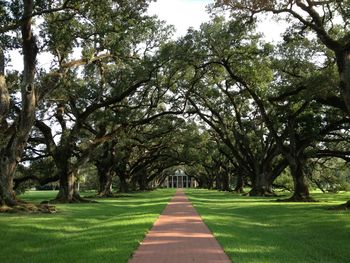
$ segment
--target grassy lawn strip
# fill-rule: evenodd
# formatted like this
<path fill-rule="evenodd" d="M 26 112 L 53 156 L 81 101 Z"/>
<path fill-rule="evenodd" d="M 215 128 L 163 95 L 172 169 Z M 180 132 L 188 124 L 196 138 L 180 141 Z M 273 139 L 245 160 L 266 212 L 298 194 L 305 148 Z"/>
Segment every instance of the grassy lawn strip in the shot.
<path fill-rule="evenodd" d="M 1 235 L 0 244 L 1 249 L 0 262 L 7 263 L 24 263 L 73 262 L 107 262 L 122 263 L 127 262 L 129 257 L 142 240 L 175 191 L 171 190 L 155 190 L 157 191 L 130 194 L 126 197 L 107 199 L 99 199 L 97 204 L 79 204 L 57 205 L 58 214 L 22 214 L 0 214 L 0 231 Z M 30 192 L 20 197 L 26 200 L 36 202 L 51 199 L 58 193 L 53 191 L 49 192 Z"/>
<path fill-rule="evenodd" d="M 284 203 L 272 202 L 277 198 L 261 198 L 245 197 L 231 193 L 203 190 L 187 189 L 186 194 L 233 262 L 238 263 L 312 263 L 344 263 L 349 262 L 350 254 L 349 246 L 350 242 L 350 213 L 342 211 L 330 211 L 325 208 L 343 203 L 350 198 L 350 193 L 332 194 L 312 194 L 320 203 Z"/>

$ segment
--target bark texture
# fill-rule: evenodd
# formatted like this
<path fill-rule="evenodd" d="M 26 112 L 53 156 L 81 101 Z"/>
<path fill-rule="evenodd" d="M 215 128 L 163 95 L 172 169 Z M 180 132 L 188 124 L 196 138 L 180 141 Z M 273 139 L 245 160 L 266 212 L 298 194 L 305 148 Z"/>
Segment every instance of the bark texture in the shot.
<path fill-rule="evenodd" d="M 49 202 L 56 203 L 72 203 L 89 202 L 93 202 L 81 197 L 76 187 L 76 176 L 78 172 L 78 168 L 70 163 L 72 155 L 72 151 L 64 147 L 62 148 L 57 148 L 54 157 L 56 165 L 59 175 L 59 191 L 55 199 Z"/>
<path fill-rule="evenodd" d="M 271 176 L 270 174 L 266 172 L 262 172 L 256 176 L 254 181 L 253 186 L 250 192 L 249 191 L 249 196 L 273 196 L 275 195 L 272 190 Z"/>
<path fill-rule="evenodd" d="M 113 195 L 111 185 L 112 187 L 112 181 L 114 174 L 112 169 L 111 168 L 103 169 L 102 166 L 99 170 L 98 168 L 99 184 L 98 197 L 112 197 Z"/>
<path fill-rule="evenodd" d="M 1 46 L 0 47 L 0 125 L 1 131 L 0 133 L 1 137 L 1 141 L 3 136 L 2 136 L 4 132 L 7 128 L 7 124 L 6 119 L 5 119 L 8 113 L 10 105 L 10 97 L 6 82 L 5 73 L 5 61 L 4 52 Z M 0 146 L 2 146 L 2 142 L 0 142 Z"/>
<path fill-rule="evenodd" d="M 224 191 L 231 191 L 230 186 L 230 177 L 228 173 L 224 173 L 223 175 L 222 173 L 222 177 L 221 190 Z"/>
<path fill-rule="evenodd" d="M 244 193 L 244 179 L 242 175 L 238 175 L 237 179 L 236 180 L 236 185 L 234 189 L 234 192 L 239 193 Z"/>
<path fill-rule="evenodd" d="M 295 167 L 291 166 L 291 172 L 293 177 L 294 185 L 294 191 L 293 196 L 289 199 L 292 201 L 313 201 L 312 197 L 311 199 L 305 176 L 302 170 L 302 167 L 298 166 Z"/>
<path fill-rule="evenodd" d="M 126 176 L 124 175 L 118 174 L 118 176 L 120 180 L 119 192 L 124 193 L 126 193 L 130 191 L 129 186 L 129 184 Z"/>
<path fill-rule="evenodd" d="M 0 162 L 0 204 L 3 206 L 14 206 L 20 204 L 16 198 L 13 188 L 13 178 L 17 165 L 20 161 L 28 139 L 29 134 L 34 124 L 37 101 L 36 96 L 36 90 L 34 84 L 36 62 L 36 58 L 38 50 L 35 38 L 32 32 L 32 20 L 31 16 L 33 11 L 33 0 L 23 1 L 23 23 L 21 28 L 22 38 L 22 47 L 24 62 L 23 80 L 21 90 L 22 107 L 18 119 L 1 137 Z M 4 76 L 3 53 L 0 57 L 1 64 L 0 69 L 0 88 L 1 102 L 5 102 L 1 107 L 1 122 L 3 126 L 8 109 L 8 93 Z"/>

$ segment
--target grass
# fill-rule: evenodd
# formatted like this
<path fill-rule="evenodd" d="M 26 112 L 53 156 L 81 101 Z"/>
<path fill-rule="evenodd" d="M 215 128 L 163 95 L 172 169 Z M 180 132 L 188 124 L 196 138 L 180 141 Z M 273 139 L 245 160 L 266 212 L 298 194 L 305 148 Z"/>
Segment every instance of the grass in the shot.
<path fill-rule="evenodd" d="M 238 263 L 297 263 L 342 263 L 349 262 L 350 254 L 350 212 L 332 211 L 326 209 L 350 199 L 350 193 L 332 194 L 316 193 L 312 195 L 322 202 L 314 203 L 279 203 L 272 201 L 276 198 L 253 198 L 222 192 L 192 189 L 186 189 L 187 194 L 206 223 L 222 245 L 233 262 Z M 36 262 L 105 262 L 126 263 L 130 256 L 165 206 L 169 199 L 174 194 L 174 190 L 164 189 L 150 192 L 134 193 L 120 198 L 102 199 L 96 204 L 78 204 L 58 205 L 58 214 L 0 214 L 0 262 L 7 263 Z M 57 194 L 53 191 L 37 191 L 28 193 L 20 198 L 33 202 L 51 199 Z"/>
<path fill-rule="evenodd" d="M 125 263 L 148 231 L 175 191 L 165 189 L 148 192 L 131 194 L 127 197 L 100 200 L 95 204 L 77 204 L 57 205 L 59 212 L 55 214 L 0 214 L 0 263 L 28 263 L 53 262 L 57 263 L 64 262 L 86 263 L 95 262 L 104 262 Z M 52 199 L 58 193 L 53 191 L 36 191 L 25 194 L 20 198 L 34 202 Z"/>
<path fill-rule="evenodd" d="M 345 211 L 331 211 L 326 208 L 343 203 L 350 198 L 350 193 L 332 194 L 324 194 L 316 193 L 312 196 L 321 202 L 315 203 L 282 203 L 274 202 L 275 198 L 259 198 L 245 197 L 231 193 L 203 190 L 187 189 L 186 193 L 208 226 L 233 262 L 238 263 L 317 263 L 343 263 L 350 262 L 350 213 Z"/>

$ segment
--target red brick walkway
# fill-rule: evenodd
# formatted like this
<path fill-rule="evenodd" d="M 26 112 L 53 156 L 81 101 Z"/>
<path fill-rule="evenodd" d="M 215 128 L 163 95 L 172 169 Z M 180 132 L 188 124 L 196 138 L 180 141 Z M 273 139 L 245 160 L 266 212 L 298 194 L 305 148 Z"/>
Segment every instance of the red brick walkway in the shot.
<path fill-rule="evenodd" d="M 165 209 L 153 226 L 139 247 L 135 252 L 129 263 L 192 263 L 196 262 L 201 263 L 229 263 L 231 262 L 220 246 L 189 201 L 182 190 L 178 190 L 175 195 Z"/>

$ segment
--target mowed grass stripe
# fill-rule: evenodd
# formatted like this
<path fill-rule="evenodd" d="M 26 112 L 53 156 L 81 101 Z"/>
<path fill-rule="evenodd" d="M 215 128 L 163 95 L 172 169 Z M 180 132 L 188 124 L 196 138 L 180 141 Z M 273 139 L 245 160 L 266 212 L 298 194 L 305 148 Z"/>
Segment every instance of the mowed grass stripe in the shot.
<path fill-rule="evenodd" d="M 187 195 L 193 203 L 195 207 L 233 262 L 238 263 L 320 263 L 348 263 L 350 256 L 350 213 L 343 211 L 331 211 L 326 208 L 343 203 L 350 198 L 350 193 L 332 194 L 313 194 L 313 196 L 321 202 L 313 203 L 284 203 L 274 202 L 275 198 L 263 198 L 245 197 L 231 193 L 203 190 L 186 190 Z"/>
<path fill-rule="evenodd" d="M 144 237 L 175 192 L 176 191 L 164 189 L 150 192 L 132 193 L 126 197 L 107 199 L 99 199 L 97 204 L 77 204 L 57 205 L 59 212 L 55 214 L 0 214 L 0 222 L 1 235 L 0 242 L 0 263 L 43 262 L 104 262 L 125 263 Z M 26 200 L 36 202 L 51 199 L 55 196 L 56 192 L 45 191 L 41 192 L 30 192 L 21 197 Z"/>

